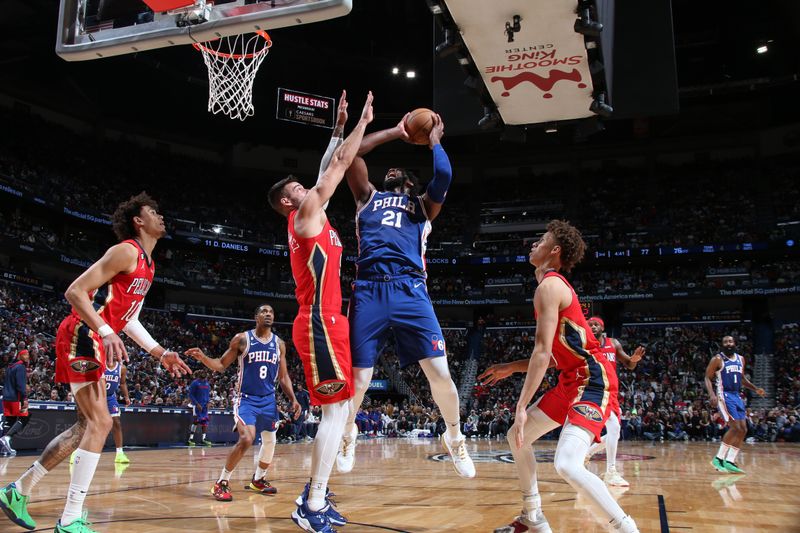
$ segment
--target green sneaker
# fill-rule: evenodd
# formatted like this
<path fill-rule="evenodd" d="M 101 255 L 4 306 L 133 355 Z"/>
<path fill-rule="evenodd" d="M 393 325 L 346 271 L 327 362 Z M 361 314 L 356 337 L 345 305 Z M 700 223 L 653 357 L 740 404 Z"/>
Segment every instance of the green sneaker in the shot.
<path fill-rule="evenodd" d="M 0 507 L 9 519 L 17 525 L 29 530 L 36 529 L 36 524 L 30 516 L 27 510 L 27 504 L 29 500 L 29 496 L 25 496 L 19 493 L 14 482 L 0 490 Z"/>
<path fill-rule="evenodd" d="M 717 470 L 724 473 L 729 473 L 728 469 L 727 469 L 724 464 L 726 462 L 722 460 L 715 456 L 711 462 L 711 465 Z"/>
<path fill-rule="evenodd" d="M 208 447 L 212 447 L 213 445 L 212 441 L 204 440 L 202 442 L 203 446 Z"/>
<path fill-rule="evenodd" d="M 727 472 L 733 473 L 736 474 L 744 474 L 746 473 L 733 462 L 725 460 L 723 464 Z"/>
<path fill-rule="evenodd" d="M 188 444 L 189 447 L 195 447 L 196 445 L 196 444 L 193 440 L 189 439 L 187 444 Z"/>
<path fill-rule="evenodd" d="M 131 462 L 124 452 L 117 452 L 116 455 L 115 459 L 115 463 L 120 463 L 127 464 Z"/>
<path fill-rule="evenodd" d="M 91 528 L 91 523 L 87 522 L 88 511 L 84 511 L 81 518 L 76 519 L 68 525 L 64 526 L 59 519 L 54 530 L 54 533 L 98 533 L 97 531 Z"/>

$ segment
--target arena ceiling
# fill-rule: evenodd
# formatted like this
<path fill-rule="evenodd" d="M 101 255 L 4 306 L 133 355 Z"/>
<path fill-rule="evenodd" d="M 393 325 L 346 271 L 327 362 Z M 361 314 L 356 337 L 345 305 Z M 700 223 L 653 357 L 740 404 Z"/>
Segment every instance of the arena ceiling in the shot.
<path fill-rule="evenodd" d="M 345 86 L 357 106 L 368 88 L 375 92 L 379 126 L 390 126 L 408 109 L 432 105 L 434 19 L 424 0 L 355 0 L 352 15 L 323 23 L 271 31 L 275 45 L 257 77 L 255 93 L 256 115 L 243 124 L 206 113 L 207 80 L 199 53 L 186 46 L 94 61 L 68 63 L 54 54 L 58 0 L 5 0 L 0 7 L 0 92 L 74 114 L 105 127 L 124 127 L 145 132 L 154 130 L 166 136 L 199 138 L 210 143 L 252 142 L 295 145 L 318 144 L 328 135 L 326 131 L 274 121 L 274 102 L 277 86 L 334 96 Z M 775 121 L 800 120 L 794 100 L 797 92 L 800 54 L 793 38 L 800 33 L 800 4 L 791 0 L 771 0 L 750 5 L 747 11 L 735 9 L 737 3 L 673 0 L 676 52 L 682 109 L 710 109 L 710 115 L 723 117 L 740 106 L 742 127 L 747 128 Z M 607 138 L 629 138 L 632 130 L 629 120 L 621 124 L 608 123 Z M 680 132 L 680 117 L 659 118 L 663 131 Z M 412 68 L 417 77 L 408 80 L 401 74 Z M 459 140 L 466 150 L 479 140 Z M 767 45 L 768 53 L 757 54 L 757 47 Z M 398 77 L 390 72 L 395 65 L 402 70 Z M 726 119 L 721 126 L 729 130 L 731 123 Z"/>

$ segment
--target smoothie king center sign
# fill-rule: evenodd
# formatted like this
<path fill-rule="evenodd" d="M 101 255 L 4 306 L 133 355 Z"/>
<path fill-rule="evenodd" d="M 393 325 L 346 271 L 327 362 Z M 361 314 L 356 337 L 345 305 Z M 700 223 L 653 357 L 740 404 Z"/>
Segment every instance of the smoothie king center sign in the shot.
<path fill-rule="evenodd" d="M 583 36 L 574 32 L 573 25 L 577 16 L 575 10 L 577 3 L 572 1 L 530 0 L 503 3 L 500 9 L 497 3 L 481 0 L 450 0 L 447 5 L 461 32 L 464 41 L 505 124 L 529 124 L 582 118 L 595 115 L 589 110 L 593 88 Z M 507 21 L 511 21 L 516 14 L 522 17 L 520 31 L 514 34 L 514 42 L 509 43 L 503 30 Z"/>

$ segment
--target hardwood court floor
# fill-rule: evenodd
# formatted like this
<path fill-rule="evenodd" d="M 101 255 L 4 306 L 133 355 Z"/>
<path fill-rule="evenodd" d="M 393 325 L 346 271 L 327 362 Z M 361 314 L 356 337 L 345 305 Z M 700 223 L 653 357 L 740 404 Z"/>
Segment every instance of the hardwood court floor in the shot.
<path fill-rule="evenodd" d="M 252 473 L 252 457 L 246 457 L 232 477 L 233 503 L 216 502 L 208 493 L 230 448 L 127 451 L 132 463 L 123 473 L 114 472 L 113 453 L 103 453 L 86 505 L 98 531 L 112 533 L 191 531 L 230 532 L 300 532 L 289 518 L 294 501 L 308 478 L 311 444 L 278 445 L 270 479 L 280 492 L 271 498 L 242 490 Z M 620 468 L 632 487 L 615 493 L 624 509 L 635 517 L 642 532 L 800 532 L 800 445 L 774 444 L 745 445 L 741 464 L 748 473 L 745 477 L 717 474 L 708 463 L 718 445 L 701 443 L 627 444 L 620 445 Z M 359 442 L 355 471 L 347 475 L 333 474 L 331 486 L 341 511 L 352 523 L 340 530 L 348 533 L 389 531 L 428 532 L 489 532 L 513 518 L 521 506 L 514 470 L 505 441 L 473 441 L 468 445 L 476 461 L 478 477 L 472 480 L 457 478 L 450 463 L 433 460 L 442 453 L 437 443 L 430 440 L 379 439 Z M 555 472 L 551 460 L 556 443 L 548 441 L 536 445 L 543 507 L 554 532 L 594 533 L 606 530 L 590 516 L 586 506 Z M 60 465 L 35 489 L 29 509 L 41 531 L 51 531 L 62 510 L 68 482 L 68 465 Z M 14 479 L 33 461 L 31 456 L 0 460 L 0 480 L 4 484 Z M 0 515 L 0 531 L 22 531 Z M 604 472 L 605 462 L 597 459 L 589 467 L 596 472 Z"/>

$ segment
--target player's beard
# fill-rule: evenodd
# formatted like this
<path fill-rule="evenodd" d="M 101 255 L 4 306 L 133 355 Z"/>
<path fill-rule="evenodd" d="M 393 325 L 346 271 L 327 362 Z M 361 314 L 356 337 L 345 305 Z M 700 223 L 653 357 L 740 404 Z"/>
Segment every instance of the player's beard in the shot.
<path fill-rule="evenodd" d="M 406 180 L 405 176 L 401 175 L 395 175 L 391 177 L 387 177 L 384 181 L 384 191 L 392 191 L 403 186 Z"/>

